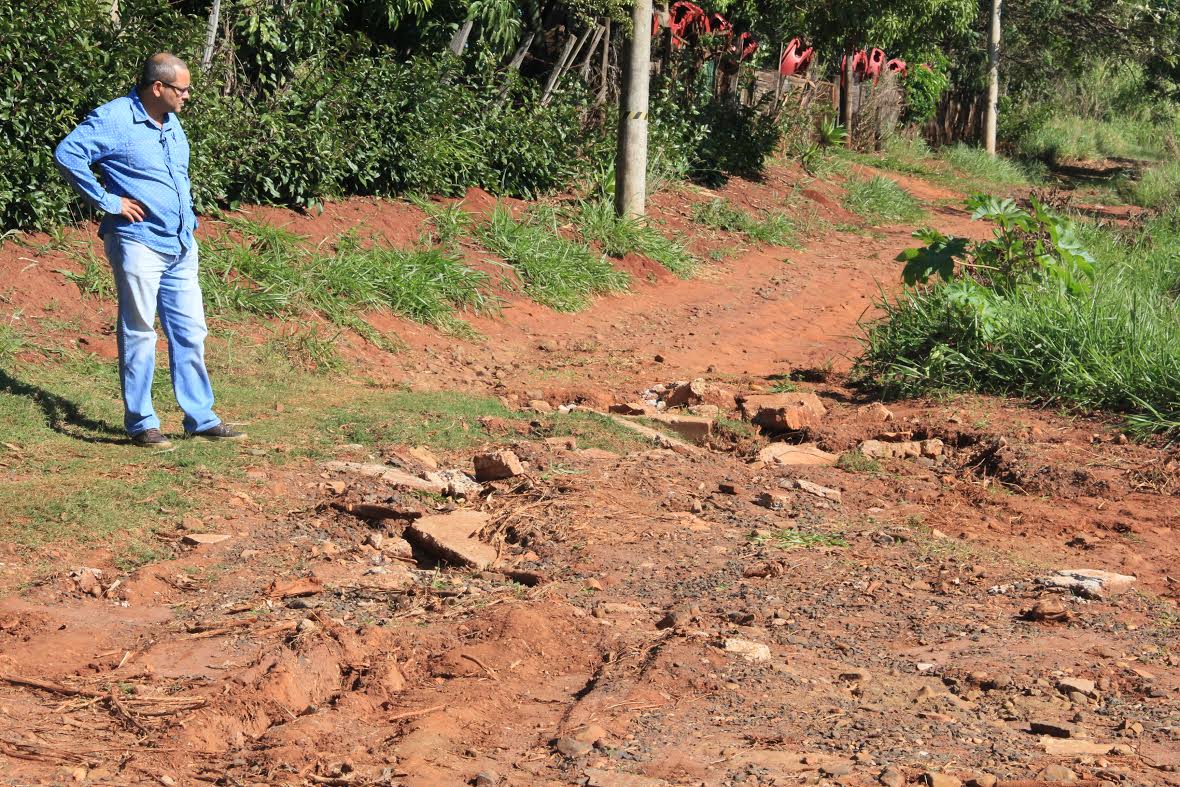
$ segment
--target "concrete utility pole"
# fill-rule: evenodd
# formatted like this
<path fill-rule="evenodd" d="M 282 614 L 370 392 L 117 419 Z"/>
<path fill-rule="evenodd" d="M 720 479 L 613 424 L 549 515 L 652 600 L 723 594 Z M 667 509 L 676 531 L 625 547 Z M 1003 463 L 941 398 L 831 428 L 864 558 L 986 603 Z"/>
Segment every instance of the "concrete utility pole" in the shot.
<path fill-rule="evenodd" d="M 996 152 L 996 145 L 998 102 L 999 80 L 998 75 L 1000 48 L 1001 22 L 1001 10 L 1002 0 L 992 0 L 992 12 L 989 31 L 989 49 L 988 95 L 985 119 L 984 140 L 986 152 L 994 156 Z"/>
<path fill-rule="evenodd" d="M 213 0 L 212 4 L 208 17 L 206 31 L 206 35 L 201 64 L 204 71 L 209 71 L 212 65 L 216 39 L 217 29 L 219 22 L 221 0 Z"/>
<path fill-rule="evenodd" d="M 621 217 L 641 217 L 645 216 L 649 96 L 652 11 L 652 0 L 636 0 L 633 9 L 631 39 L 629 43 L 620 105 L 615 185 L 615 213 Z"/>

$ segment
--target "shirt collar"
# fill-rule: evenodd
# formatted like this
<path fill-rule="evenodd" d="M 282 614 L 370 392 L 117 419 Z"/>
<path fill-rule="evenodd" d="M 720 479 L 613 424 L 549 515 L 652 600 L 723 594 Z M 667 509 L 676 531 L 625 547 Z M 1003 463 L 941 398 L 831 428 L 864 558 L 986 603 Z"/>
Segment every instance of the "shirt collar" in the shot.
<path fill-rule="evenodd" d="M 134 122 L 145 122 L 150 124 L 154 128 L 158 128 L 143 105 L 137 88 L 133 87 L 129 94 L 133 115 Z M 173 114 L 169 112 L 165 116 L 162 128 L 168 128 L 172 122 Z"/>

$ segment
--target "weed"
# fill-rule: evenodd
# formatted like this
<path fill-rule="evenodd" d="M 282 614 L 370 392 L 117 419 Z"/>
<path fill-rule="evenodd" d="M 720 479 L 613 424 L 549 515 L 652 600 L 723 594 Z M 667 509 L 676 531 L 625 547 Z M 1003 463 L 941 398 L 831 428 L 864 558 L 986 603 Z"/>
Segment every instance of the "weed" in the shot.
<path fill-rule="evenodd" d="M 545 207 L 535 208 L 523 221 L 516 221 L 506 206 L 496 205 L 489 222 L 478 228 L 477 232 L 485 245 L 515 268 L 523 281 L 525 292 L 536 301 L 559 311 L 576 311 L 588 305 L 592 296 L 626 290 L 630 278 L 625 272 L 614 269 L 603 257 L 592 252 L 589 247 L 565 239 L 559 232 L 555 210 Z"/>
<path fill-rule="evenodd" d="M 115 292 L 113 276 L 108 266 L 98 260 L 91 250 L 87 250 L 86 254 L 78 254 L 74 257 L 79 261 L 83 268 L 80 273 L 60 269 L 56 271 L 75 284 L 83 296 L 89 296 L 104 299 L 109 299 L 113 297 Z"/>
<path fill-rule="evenodd" d="M 784 214 L 776 212 L 768 212 L 760 219 L 753 218 L 726 200 L 716 199 L 709 202 L 695 204 L 693 211 L 693 220 L 710 228 L 727 232 L 741 232 L 752 241 L 769 245 L 789 245 L 794 243 L 797 232 L 795 224 Z"/>
<path fill-rule="evenodd" d="M 471 227 L 471 219 L 462 207 L 462 200 L 443 205 L 436 204 L 419 195 L 411 195 L 409 198 L 412 204 L 424 211 L 433 228 L 431 235 L 434 243 L 440 245 L 454 245 L 463 237 L 467 235 Z"/>
<path fill-rule="evenodd" d="M 996 185 L 1027 185 L 1031 180 L 1028 172 L 1017 163 L 998 155 L 992 155 L 980 148 L 972 147 L 960 144 L 944 149 L 941 154 L 944 160 L 957 170 L 970 177 Z"/>
<path fill-rule="evenodd" d="M 803 548 L 844 548 L 849 545 L 844 538 L 836 534 L 816 533 L 804 531 L 792 528 L 784 528 L 775 531 L 768 536 L 756 536 L 751 540 L 758 544 L 767 544 L 788 550 Z"/>
<path fill-rule="evenodd" d="M 720 416 L 715 419 L 715 426 L 719 434 L 724 436 L 727 435 L 734 439 L 740 440 L 754 438 L 757 433 L 756 429 L 750 424 L 742 420 L 732 419 L 724 416 Z"/>
<path fill-rule="evenodd" d="M 857 473 L 876 474 L 880 473 L 882 469 L 880 463 L 875 459 L 866 456 L 858 451 L 849 451 L 841 454 L 838 458 L 835 466 L 847 472 Z"/>
<path fill-rule="evenodd" d="M 818 136 L 819 144 L 823 147 L 841 147 L 847 142 L 847 132 L 843 125 L 839 124 L 833 117 L 829 116 L 824 119 L 821 123 L 818 130 Z"/>
<path fill-rule="evenodd" d="M 10 323 L 0 323 L 0 360 L 14 355 L 26 347 L 26 341 L 22 333 Z"/>
<path fill-rule="evenodd" d="M 1175 159 L 1146 169 L 1137 181 L 1125 191 L 1127 197 L 1137 205 L 1149 208 L 1162 208 L 1168 206 L 1180 205 L 1180 159 Z"/>
<path fill-rule="evenodd" d="M 647 256 L 682 278 L 689 278 L 696 270 L 697 260 L 684 246 L 677 242 L 669 239 L 645 221 L 637 218 L 618 217 L 611 202 L 603 197 L 593 201 L 584 201 L 579 204 L 573 217 L 585 241 L 599 244 L 608 256 L 619 258 L 633 252 Z"/>
<path fill-rule="evenodd" d="M 298 325 L 291 329 L 280 328 L 268 342 L 269 348 L 286 360 L 294 370 L 316 374 L 322 374 L 342 370 L 343 362 L 336 350 L 336 344 L 341 332 L 337 330 L 329 336 L 321 334 L 321 327 L 314 324 Z"/>
<path fill-rule="evenodd" d="M 773 384 L 770 389 L 772 393 L 791 393 L 798 390 L 798 385 L 793 381 L 789 379 L 778 379 Z"/>
<path fill-rule="evenodd" d="M 923 218 L 925 212 L 918 201 L 908 192 L 891 179 L 878 175 L 866 180 L 855 178 L 847 182 L 847 191 L 842 204 L 849 210 L 874 224 L 911 223 Z"/>

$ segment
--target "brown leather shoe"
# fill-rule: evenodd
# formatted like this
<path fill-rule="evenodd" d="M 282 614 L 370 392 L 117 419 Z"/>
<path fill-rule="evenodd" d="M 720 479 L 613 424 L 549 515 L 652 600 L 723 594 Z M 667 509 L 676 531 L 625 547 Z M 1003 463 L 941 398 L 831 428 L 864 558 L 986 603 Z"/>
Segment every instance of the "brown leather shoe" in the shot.
<path fill-rule="evenodd" d="M 131 444 L 141 447 L 157 449 L 164 449 L 172 447 L 172 443 L 163 435 L 159 429 L 154 428 L 150 428 L 131 436 Z"/>
<path fill-rule="evenodd" d="M 214 441 L 236 441 L 246 439 L 247 433 L 235 430 L 224 423 L 221 423 L 216 426 L 210 428 L 199 432 L 191 433 L 188 436 L 192 438 L 199 438 Z"/>

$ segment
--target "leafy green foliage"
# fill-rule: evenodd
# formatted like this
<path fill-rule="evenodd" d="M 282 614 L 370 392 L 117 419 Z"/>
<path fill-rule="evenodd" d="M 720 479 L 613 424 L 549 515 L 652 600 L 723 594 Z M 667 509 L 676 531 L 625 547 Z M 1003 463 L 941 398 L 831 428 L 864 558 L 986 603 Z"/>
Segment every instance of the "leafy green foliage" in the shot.
<path fill-rule="evenodd" d="M 913 66 L 902 81 L 905 103 L 905 119 L 911 123 L 922 123 L 934 116 L 942 96 L 950 84 L 949 77 L 940 63 L 928 66 L 924 65 Z"/>
<path fill-rule="evenodd" d="M 824 118 L 819 127 L 818 134 L 818 140 L 821 147 L 841 147 L 845 145 L 847 140 L 847 132 L 843 125 L 839 124 L 834 117 L 829 116 Z"/>
<path fill-rule="evenodd" d="M 1072 295 L 1083 294 L 1094 275 L 1093 257 L 1083 244 L 1076 225 L 1071 221 L 1047 210 L 1034 197 L 1028 210 L 1018 207 L 1013 200 L 980 195 L 967 201 L 967 206 L 973 210 L 972 218 L 992 221 L 997 227 L 991 239 L 971 242 L 964 238 L 948 237 L 933 229 L 915 231 L 915 237 L 927 242 L 923 247 L 905 249 L 896 259 L 905 262 L 903 278 L 908 285 L 926 283 L 931 276 L 937 274 L 948 283 L 955 279 L 956 263 L 970 274 L 970 279 L 1001 293 L 1008 293 L 1023 285 L 1052 283 Z"/>
<path fill-rule="evenodd" d="M 518 222 L 507 207 L 497 204 L 488 223 L 478 228 L 477 233 L 484 244 L 516 269 L 524 284 L 524 291 L 535 300 L 559 311 L 575 311 L 586 307 L 594 295 L 611 293 L 626 289 L 630 279 L 625 272 L 614 269 L 601 255 L 597 255 L 587 246 L 567 240 L 560 234 L 555 210 L 547 207 L 538 207 Z"/>

